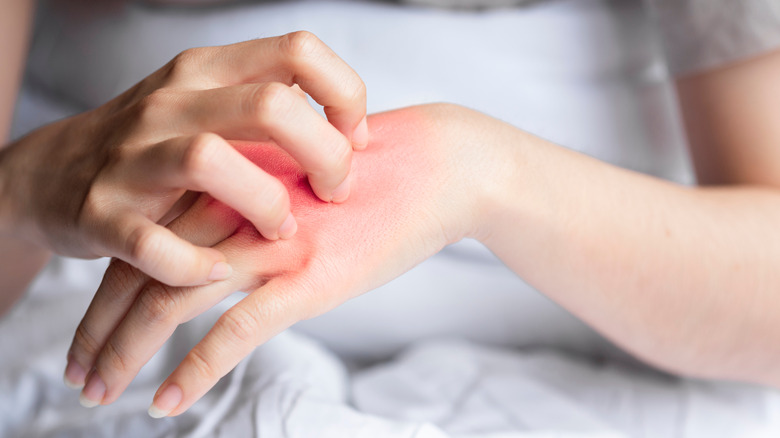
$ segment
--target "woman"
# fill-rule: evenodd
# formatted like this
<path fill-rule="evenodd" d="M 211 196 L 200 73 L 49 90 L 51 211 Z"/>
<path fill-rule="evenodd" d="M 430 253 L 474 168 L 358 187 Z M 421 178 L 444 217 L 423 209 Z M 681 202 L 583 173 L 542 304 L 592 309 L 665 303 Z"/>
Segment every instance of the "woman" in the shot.
<path fill-rule="evenodd" d="M 185 189 L 206 190 L 250 219 L 262 235 L 271 239 L 287 216 L 285 207 L 269 221 L 263 213 L 243 210 L 258 203 L 234 197 L 242 183 L 220 182 L 226 187 L 208 186 L 191 177 L 157 181 L 127 202 L 131 209 L 161 185 L 167 188 L 145 215 L 144 227 L 165 233 L 150 222 L 177 217 L 168 227 L 180 236 L 205 247 L 216 245 L 220 252 L 201 252 L 200 262 L 159 264 L 195 251 L 190 247 L 154 257 L 146 245 L 126 245 L 141 233 L 117 219 L 110 231 L 93 237 L 101 251 L 73 255 L 117 255 L 164 283 L 186 289 L 163 286 L 122 262 L 113 264 L 76 334 L 66 375 L 71 384 L 87 383 L 82 393 L 85 404 L 112 403 L 175 326 L 212 305 L 234 290 L 258 290 L 228 311 L 160 388 L 152 410 L 159 415 L 179 415 L 254 347 L 297 320 L 317 315 L 360 293 L 380 285 L 446 245 L 468 236 L 479 240 L 520 276 L 623 348 L 656 366 L 685 375 L 742 380 L 775 385 L 773 325 L 774 244 L 772 229 L 777 195 L 773 190 L 773 110 L 777 56 L 768 50 L 778 39 L 770 28 L 760 36 L 744 30 L 742 20 L 772 8 L 766 2 L 747 5 L 729 21 L 745 44 L 735 48 L 713 42 L 715 49 L 672 61 L 685 76 L 677 82 L 701 188 L 690 189 L 606 165 L 469 110 L 448 106 L 407 109 L 370 118 L 367 151 L 354 154 L 350 201 L 337 206 L 319 203 L 300 181 L 296 164 L 266 149 L 239 144 L 236 148 L 287 185 L 299 235 L 275 244 L 257 238 L 240 220 L 204 196 L 182 215 L 176 201 Z M 112 114 L 143 100 L 137 123 L 150 128 L 112 129 L 121 144 L 130 143 L 138 131 L 156 133 L 172 125 L 163 115 L 186 113 L 177 94 L 149 93 L 173 82 L 173 88 L 204 70 L 214 75 L 213 59 L 230 59 L 211 50 L 190 52 L 106 107 L 98 118 L 102 127 Z M 318 172 L 305 162 L 318 148 L 297 149 L 303 140 L 286 138 L 278 121 L 262 123 L 260 133 L 241 126 L 214 129 L 231 140 L 276 140 L 303 166 L 320 201 L 343 200 L 331 191 L 345 179 L 342 167 L 328 183 L 317 184 Z M 360 150 L 363 143 L 353 129 L 362 125 L 362 103 L 333 104 L 324 100 L 332 128 L 310 119 L 346 151 L 350 140 Z M 186 163 L 178 153 L 150 152 L 116 159 L 115 181 L 134 181 L 138 171 L 156 163 Z M 167 135 L 144 137 L 143 144 L 162 144 L 161 151 L 187 151 L 220 141 L 219 157 L 232 151 L 220 139 L 197 137 L 182 147 Z M 243 181 L 255 170 L 236 154 L 233 161 L 209 172 L 240 168 Z M 259 102 L 273 102 L 278 92 L 297 99 L 296 88 L 274 87 Z M 97 212 L 114 198 L 113 188 L 92 200 Z M 232 268 L 208 278 L 223 256 Z M 305 33 L 296 37 L 316 46 L 316 53 L 330 53 Z M 303 79 L 300 86 L 318 100 L 318 92 Z M 48 243 L 60 252 L 81 235 L 60 245 Z M 23 209 L 45 225 L 34 207 Z M 258 185 L 274 184 L 271 179 L 255 176 Z M 70 237 L 52 225 L 49 235 Z M 169 175 L 164 164 L 149 174 Z M 196 132 L 205 121 L 192 115 Z M 687 12 L 698 18 L 695 1 Z M 347 112 L 349 123 L 333 117 Z M 101 230 L 87 221 L 84 230 Z M 169 242 L 185 245 L 168 233 Z M 179 267 L 198 267 L 182 274 Z M 171 132 L 190 132 L 177 126 Z"/>

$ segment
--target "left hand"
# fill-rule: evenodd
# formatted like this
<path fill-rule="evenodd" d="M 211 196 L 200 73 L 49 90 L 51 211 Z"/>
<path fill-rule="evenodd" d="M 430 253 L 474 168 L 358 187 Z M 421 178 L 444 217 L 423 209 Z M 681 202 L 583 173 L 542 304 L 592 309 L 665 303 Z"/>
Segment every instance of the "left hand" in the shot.
<path fill-rule="evenodd" d="M 211 245 L 223 252 L 236 271 L 230 280 L 198 287 L 174 288 L 152 280 L 124 262 L 113 262 L 76 333 L 69 355 L 69 367 L 77 366 L 90 371 L 81 397 L 85 405 L 108 404 L 117 399 L 140 369 L 173 332 L 177 325 L 195 317 L 236 290 L 251 291 L 242 301 L 227 311 L 160 387 L 151 412 L 159 415 L 180 415 L 257 346 L 299 320 L 317 316 L 355 296 L 391 280 L 450 243 L 475 234 L 491 210 L 489 194 L 499 172 L 491 168 L 497 161 L 493 149 L 478 146 L 500 130 L 484 124 L 507 126 L 472 111 L 448 105 L 428 105 L 370 117 L 371 147 L 353 157 L 353 195 L 344 205 L 320 202 L 310 189 L 298 164 L 273 145 L 236 145 L 240 151 L 287 186 L 300 229 L 294 238 L 287 241 L 268 241 L 236 213 L 207 195 L 169 226 L 176 233 L 199 245 Z"/>

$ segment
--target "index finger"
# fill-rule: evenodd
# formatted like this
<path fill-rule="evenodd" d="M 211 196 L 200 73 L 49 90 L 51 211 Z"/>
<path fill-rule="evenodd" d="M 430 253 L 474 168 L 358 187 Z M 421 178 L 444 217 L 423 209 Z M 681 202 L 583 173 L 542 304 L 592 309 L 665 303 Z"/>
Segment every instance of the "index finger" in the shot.
<path fill-rule="evenodd" d="M 314 34 L 304 31 L 298 31 L 281 36 L 250 41 L 224 46 L 196 48 L 184 51 L 171 61 L 163 70 L 171 85 L 198 88 L 216 88 L 247 83 L 280 82 L 291 86 L 297 84 L 318 103 L 324 107 L 325 114 L 332 125 L 348 138 L 356 149 L 363 149 L 369 140 L 366 119 L 366 87 L 359 75 Z"/>

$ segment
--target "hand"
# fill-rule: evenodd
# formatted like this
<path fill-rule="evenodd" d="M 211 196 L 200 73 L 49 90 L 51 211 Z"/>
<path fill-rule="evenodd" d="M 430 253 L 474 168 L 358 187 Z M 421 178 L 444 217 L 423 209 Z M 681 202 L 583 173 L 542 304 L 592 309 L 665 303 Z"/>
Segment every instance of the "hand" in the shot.
<path fill-rule="evenodd" d="M 297 321 L 323 313 L 348 299 L 383 284 L 454 241 L 479 234 L 477 229 L 492 209 L 489 199 L 496 160 L 493 152 L 478 146 L 502 124 L 473 112 L 443 104 L 397 111 L 370 117 L 371 148 L 355 156 L 353 167 L 353 192 L 349 201 L 341 205 L 322 203 L 315 198 L 296 163 L 272 145 L 241 145 L 236 148 L 287 185 L 300 230 L 292 240 L 269 242 L 228 208 L 206 195 L 169 226 L 175 232 L 199 244 L 217 243 L 215 248 L 225 253 L 235 272 L 230 280 L 201 287 L 175 288 L 151 280 L 123 262 L 112 264 L 76 333 L 69 355 L 66 380 L 78 386 L 84 383 L 85 370 L 91 370 L 82 393 L 82 403 L 88 406 L 112 403 L 179 324 L 205 311 L 235 290 L 250 291 L 249 295 L 223 315 L 212 329 L 188 355 L 158 391 L 152 412 L 156 415 L 178 415 L 186 410 L 255 347 Z"/>
<path fill-rule="evenodd" d="M 196 247 L 163 227 L 187 208 L 196 197 L 189 191 L 207 192 L 245 216 L 266 239 L 289 238 L 296 232 L 296 222 L 290 212 L 289 197 L 283 185 L 232 148 L 226 140 L 275 141 L 301 164 L 316 195 L 323 201 L 341 202 L 349 196 L 352 147 L 363 149 L 367 142 L 365 88 L 359 77 L 315 36 L 302 32 L 226 46 L 188 50 L 122 95 L 99 108 L 42 128 L 0 152 L 0 234 L 19 236 L 64 255 L 80 257 L 116 256 L 163 282 L 172 285 L 197 285 L 228 277 L 231 270 L 222 253 L 212 248 Z M 304 91 L 325 107 L 327 122 L 307 103 Z"/>

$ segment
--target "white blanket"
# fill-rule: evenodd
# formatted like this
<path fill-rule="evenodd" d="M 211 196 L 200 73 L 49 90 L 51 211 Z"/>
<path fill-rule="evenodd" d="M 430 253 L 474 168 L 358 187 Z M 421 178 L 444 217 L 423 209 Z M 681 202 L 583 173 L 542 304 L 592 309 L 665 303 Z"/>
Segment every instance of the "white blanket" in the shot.
<path fill-rule="evenodd" d="M 85 409 L 78 404 L 76 392 L 65 387 L 61 379 L 70 338 L 98 282 L 105 263 L 57 259 L 34 286 L 32 291 L 0 324 L 0 437 L 227 437 L 312 437 L 421 438 L 450 436 L 454 438 L 543 437 L 776 437 L 780 432 L 780 394 L 772 390 L 740 384 L 696 381 L 671 377 L 637 365 L 613 360 L 600 360 L 543 349 L 516 350 L 491 348 L 455 339 L 421 340 L 393 359 L 350 372 L 337 356 L 316 342 L 289 330 L 256 350 L 188 412 L 176 418 L 154 420 L 145 413 L 157 386 L 235 297 L 180 328 L 114 405 Z"/>

